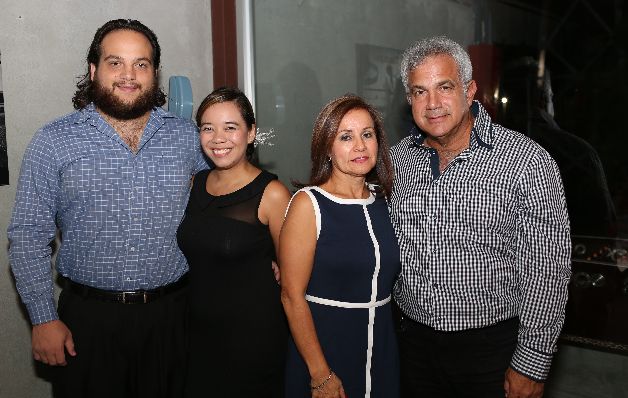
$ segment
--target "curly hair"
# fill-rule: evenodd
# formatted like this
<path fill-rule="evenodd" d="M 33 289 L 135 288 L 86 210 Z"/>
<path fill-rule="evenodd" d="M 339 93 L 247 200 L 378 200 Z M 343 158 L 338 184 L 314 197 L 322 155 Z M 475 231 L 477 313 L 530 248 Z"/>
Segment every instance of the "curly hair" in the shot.
<path fill-rule="evenodd" d="M 151 44 L 152 50 L 152 62 L 155 70 L 159 69 L 161 51 L 157 37 L 153 31 L 137 20 L 127 19 L 116 19 L 107 22 L 97 30 L 88 51 L 86 60 L 87 64 L 87 71 L 84 75 L 80 76 L 77 85 L 77 90 L 74 95 L 72 101 L 75 109 L 83 109 L 92 101 L 93 83 L 90 76 L 90 64 L 98 65 L 102 52 L 101 44 L 104 38 L 107 34 L 117 30 L 131 30 L 143 34 Z M 154 106 L 162 106 L 166 101 L 166 97 L 161 89 L 155 91 Z"/>
<path fill-rule="evenodd" d="M 466 96 L 467 90 L 467 85 L 472 79 L 472 66 L 470 58 L 468 54 L 461 45 L 445 36 L 435 36 L 417 41 L 405 50 L 402 57 L 400 70 L 403 84 L 407 93 L 411 92 L 408 81 L 410 72 L 422 63 L 428 57 L 438 55 L 448 55 L 452 57 L 456 63 L 459 77 L 463 84 L 463 89 Z"/>

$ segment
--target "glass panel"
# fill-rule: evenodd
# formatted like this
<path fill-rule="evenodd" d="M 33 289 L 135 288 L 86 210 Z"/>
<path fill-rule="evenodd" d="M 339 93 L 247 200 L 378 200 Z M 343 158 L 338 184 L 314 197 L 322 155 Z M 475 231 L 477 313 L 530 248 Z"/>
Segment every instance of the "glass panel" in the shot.
<path fill-rule="evenodd" d="M 259 159 L 262 165 L 277 173 L 284 182 L 289 184 L 291 179 L 304 180 L 309 176 L 310 139 L 314 119 L 324 104 L 336 97 L 349 92 L 360 94 L 379 107 L 384 114 L 390 142 L 395 143 L 406 134 L 410 118 L 403 113 L 406 106 L 400 83 L 398 58 L 402 50 L 418 38 L 435 33 L 446 33 L 465 45 L 471 43 L 474 31 L 472 6 L 462 2 L 448 1 L 372 1 L 350 0 L 337 1 L 289 0 L 254 0 L 254 26 L 256 97 L 256 114 L 261 130 L 273 128 L 275 135 L 272 146 L 260 146 Z"/>
<path fill-rule="evenodd" d="M 304 181 L 309 173 L 309 149 L 312 124 L 321 107 L 331 99 L 347 92 L 358 93 L 378 107 L 384 115 L 389 140 L 394 143 L 407 134 L 412 123 L 400 84 L 398 61 L 401 51 L 418 38 L 444 33 L 469 48 L 479 89 L 476 98 L 482 102 L 498 123 L 526 134 L 546 148 L 558 163 L 564 183 L 573 235 L 573 275 L 564 334 L 565 340 L 602 348 L 628 352 L 628 279 L 626 252 L 628 244 L 628 159 L 624 153 L 628 139 L 622 114 L 628 107 L 628 4 L 624 1 L 547 0 L 445 1 L 438 0 L 374 1 L 257 0 L 253 2 L 257 118 L 260 129 L 274 129 L 273 145 L 258 148 L 261 165 L 277 173 L 287 185 L 293 179 Z"/>
<path fill-rule="evenodd" d="M 628 160 L 624 154 L 627 141 L 622 113 L 628 104 L 624 94 L 628 88 L 627 4 L 622 1 L 561 1 L 532 1 L 525 4 L 504 1 L 491 9 L 499 61 L 497 95 L 493 98 L 497 122 L 528 135 L 546 149 L 557 162 L 563 180 L 571 224 L 573 248 L 572 276 L 563 340 L 593 347 L 628 353 L 628 274 L 627 270 L 628 206 L 627 196 Z M 515 26 L 530 25 L 534 30 L 526 29 L 527 41 L 518 40 L 518 35 L 500 24 Z M 497 17 L 507 14 L 508 18 Z"/>

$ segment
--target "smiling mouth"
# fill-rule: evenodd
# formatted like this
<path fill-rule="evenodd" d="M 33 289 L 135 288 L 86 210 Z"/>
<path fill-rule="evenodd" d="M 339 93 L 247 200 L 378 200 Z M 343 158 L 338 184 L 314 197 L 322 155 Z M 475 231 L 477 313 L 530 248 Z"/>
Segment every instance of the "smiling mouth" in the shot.
<path fill-rule="evenodd" d="M 231 148 L 225 148 L 221 149 L 211 149 L 212 153 L 215 155 L 224 155 L 230 152 L 231 150 Z"/>
<path fill-rule="evenodd" d="M 367 156 L 363 156 L 361 157 L 355 158 L 351 161 L 355 162 L 360 163 L 367 161 L 370 158 Z"/>
<path fill-rule="evenodd" d="M 447 114 L 443 114 L 439 115 L 426 115 L 426 118 L 431 121 L 433 120 L 437 120 L 442 119 L 447 116 L 449 115 Z"/>
<path fill-rule="evenodd" d="M 113 85 L 115 86 L 114 87 L 119 89 L 123 91 L 132 91 L 136 90 L 140 88 L 140 85 L 136 84 L 123 84 L 117 83 Z"/>

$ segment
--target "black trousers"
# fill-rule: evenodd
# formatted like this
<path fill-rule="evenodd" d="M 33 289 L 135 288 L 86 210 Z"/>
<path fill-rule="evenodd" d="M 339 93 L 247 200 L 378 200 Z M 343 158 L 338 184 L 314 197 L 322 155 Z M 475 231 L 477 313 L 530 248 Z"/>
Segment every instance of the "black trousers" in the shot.
<path fill-rule="evenodd" d="M 440 332 L 402 316 L 398 328 L 398 337 L 400 353 L 401 385 L 401 398 L 459 398 L 463 397 L 484 398 L 504 398 L 504 377 L 517 344 L 518 319 L 514 318 L 488 327 L 455 332 Z"/>
<path fill-rule="evenodd" d="M 52 369 L 53 391 L 55 398 L 179 398 L 183 396 L 187 355 L 187 290 L 183 288 L 148 304 L 124 304 L 85 299 L 64 288 L 61 294 L 58 309 L 60 318 L 72 332 L 77 355 L 73 358 L 66 354 L 67 366 Z"/>

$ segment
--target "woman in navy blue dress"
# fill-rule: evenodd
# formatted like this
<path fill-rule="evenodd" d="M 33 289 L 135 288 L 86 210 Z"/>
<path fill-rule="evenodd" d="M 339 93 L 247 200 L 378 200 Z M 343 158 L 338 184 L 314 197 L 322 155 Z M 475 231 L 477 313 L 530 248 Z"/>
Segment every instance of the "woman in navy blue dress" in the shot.
<path fill-rule="evenodd" d="M 286 369 L 286 397 L 349 397 L 394 398 L 399 396 L 398 354 L 390 303 L 393 284 L 400 267 L 398 245 L 389 217 L 385 197 L 391 193 L 393 173 L 381 120 L 374 109 L 357 96 L 347 95 L 327 103 L 316 119 L 312 140 L 312 169 L 308 185 L 293 196 L 280 236 L 279 264 L 282 270 L 282 300 L 293 338 L 289 348 Z"/>

